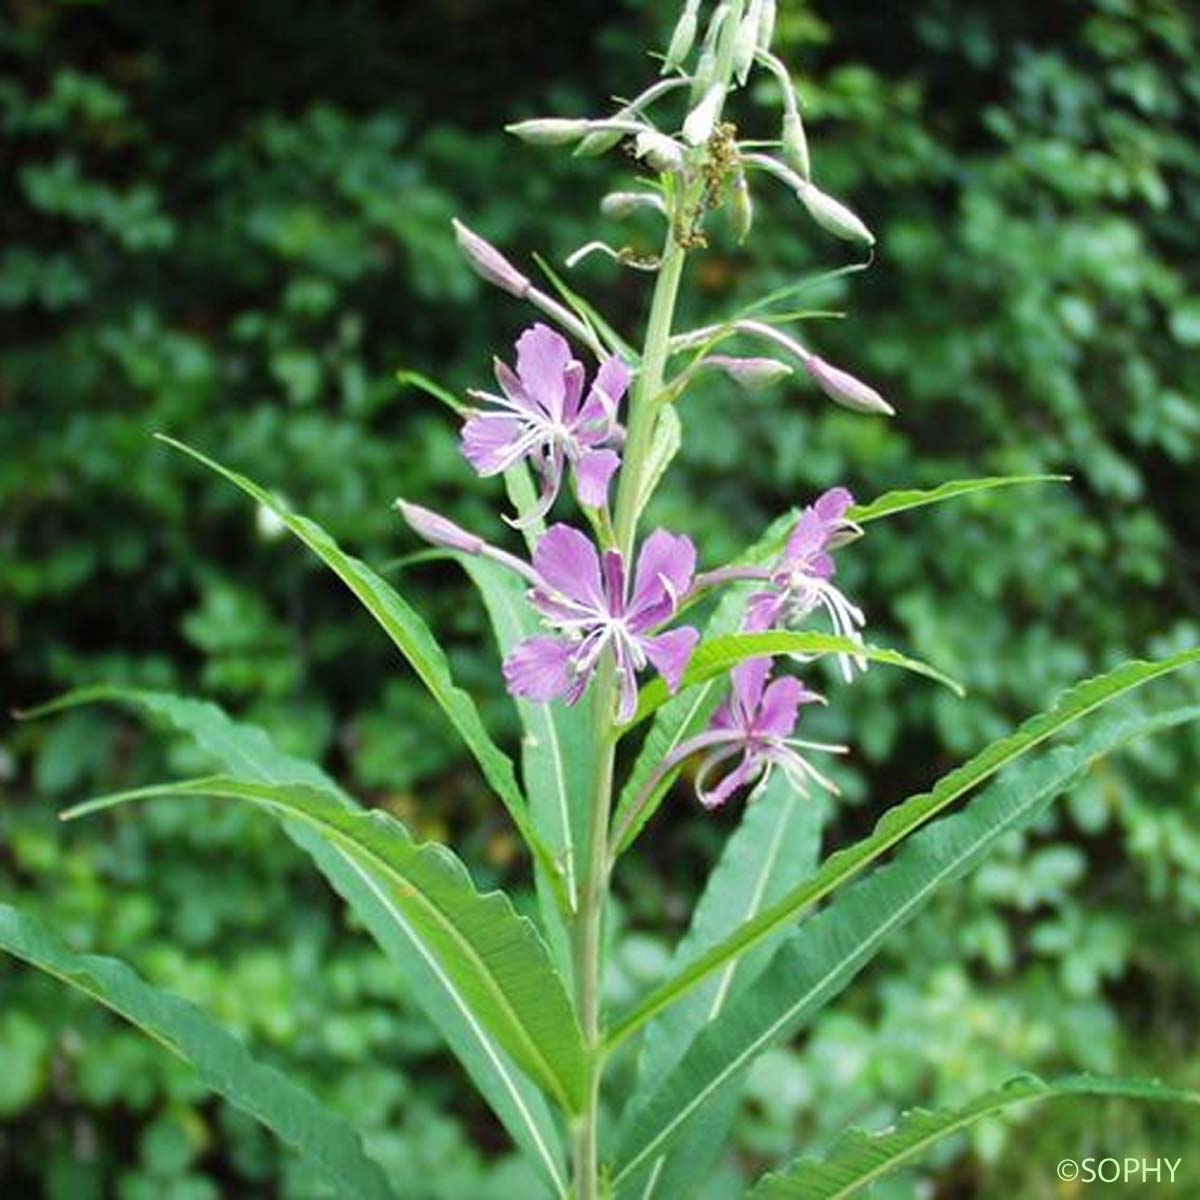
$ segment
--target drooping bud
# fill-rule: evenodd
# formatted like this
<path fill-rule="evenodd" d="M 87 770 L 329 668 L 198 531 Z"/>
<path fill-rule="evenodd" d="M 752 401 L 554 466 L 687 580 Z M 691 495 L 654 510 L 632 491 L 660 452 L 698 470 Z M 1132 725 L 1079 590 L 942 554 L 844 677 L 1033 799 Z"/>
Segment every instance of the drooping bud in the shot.
<path fill-rule="evenodd" d="M 785 110 L 782 128 L 782 148 L 785 159 L 806 181 L 810 180 L 810 160 L 807 140 L 799 112 L 794 103 Z"/>
<path fill-rule="evenodd" d="M 458 245 L 466 260 L 473 270 L 486 281 L 519 298 L 524 297 L 531 287 L 530 280 L 524 275 L 492 245 L 455 218 L 452 223 Z"/>
<path fill-rule="evenodd" d="M 740 357 L 720 355 L 711 355 L 702 360 L 701 366 L 709 367 L 720 370 L 735 382 L 750 391 L 758 391 L 773 385 L 792 375 L 792 368 L 779 360 L 765 357 Z"/>
<path fill-rule="evenodd" d="M 549 146 L 565 145 L 577 141 L 589 133 L 591 123 L 584 119 L 554 118 L 536 118 L 519 122 L 505 126 L 506 131 L 531 144 Z"/>
<path fill-rule="evenodd" d="M 750 231 L 753 219 L 753 207 L 745 172 L 739 164 L 735 168 L 731 183 L 729 206 L 729 219 L 732 230 L 739 244 L 744 242 Z"/>
<path fill-rule="evenodd" d="M 758 41 L 761 7 L 761 0 L 752 0 L 738 27 L 733 50 L 733 72 L 739 84 L 744 86 L 751 70 Z"/>
<path fill-rule="evenodd" d="M 683 148 L 669 136 L 649 130 L 638 134 L 635 141 L 635 156 L 646 161 L 653 169 L 662 173 L 674 172 L 682 169 L 684 161 Z"/>
<path fill-rule="evenodd" d="M 604 196 L 600 203 L 600 210 L 604 215 L 619 219 L 627 217 L 639 209 L 651 208 L 665 214 L 665 206 L 660 196 L 650 192 L 612 192 Z"/>
<path fill-rule="evenodd" d="M 433 545 L 474 555 L 481 554 L 487 544 L 480 538 L 468 532 L 442 516 L 428 509 L 398 498 L 393 505 L 408 525 L 419 537 Z"/>
<path fill-rule="evenodd" d="M 683 137 L 691 146 L 699 146 L 708 141 L 714 130 L 717 116 L 724 98 L 724 87 L 719 83 L 715 83 L 708 90 L 701 101 L 688 115 L 683 126 Z"/>
<path fill-rule="evenodd" d="M 688 0 L 672 34 L 662 69 L 662 74 L 668 74 L 679 66 L 687 57 L 693 48 L 698 27 L 697 14 L 700 0 Z"/>
<path fill-rule="evenodd" d="M 875 242 L 875 237 L 863 222 L 846 206 L 821 191 L 807 180 L 798 179 L 797 194 L 812 218 L 820 226 L 836 236 L 851 241 L 861 241 L 872 247 Z"/>
<path fill-rule="evenodd" d="M 862 413 L 893 415 L 895 410 L 872 388 L 847 372 L 833 366 L 818 356 L 810 353 L 803 358 L 804 367 L 812 379 L 831 400 L 848 409 Z"/>
<path fill-rule="evenodd" d="M 776 19 L 776 0 L 763 0 L 760 10 L 757 48 L 764 52 L 769 52 L 774 34 Z"/>

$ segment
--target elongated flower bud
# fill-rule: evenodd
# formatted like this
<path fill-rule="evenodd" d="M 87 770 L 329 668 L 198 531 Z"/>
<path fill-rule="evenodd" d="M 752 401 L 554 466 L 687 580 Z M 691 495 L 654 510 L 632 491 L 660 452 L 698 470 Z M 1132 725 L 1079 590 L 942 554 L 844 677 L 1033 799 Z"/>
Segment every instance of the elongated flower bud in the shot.
<path fill-rule="evenodd" d="M 739 25 L 735 40 L 733 54 L 733 72 L 740 86 L 745 84 L 751 70 L 758 41 L 761 7 L 761 0 L 752 0 Z"/>
<path fill-rule="evenodd" d="M 864 223 L 845 205 L 824 193 L 808 181 L 801 179 L 797 192 L 806 209 L 817 224 L 836 236 L 851 241 L 861 241 L 869 245 L 874 245 L 875 237 Z"/>
<path fill-rule="evenodd" d="M 420 537 L 433 545 L 474 555 L 480 554 L 487 545 L 482 539 L 468 532 L 442 516 L 428 509 L 398 498 L 394 506 L 411 529 Z"/>
<path fill-rule="evenodd" d="M 667 135 L 652 131 L 646 131 L 637 135 L 635 143 L 635 154 L 637 158 L 643 159 L 654 169 L 662 173 L 678 171 L 683 167 L 683 148 Z"/>
<path fill-rule="evenodd" d="M 803 358 L 804 367 L 812 379 L 831 400 L 848 409 L 862 413 L 893 415 L 894 410 L 877 391 L 847 372 L 833 366 L 818 356 L 810 353 Z"/>
<path fill-rule="evenodd" d="M 765 52 L 769 51 L 773 39 L 776 20 L 776 0 L 763 0 L 760 10 L 758 33 L 758 49 Z"/>
<path fill-rule="evenodd" d="M 506 130 L 522 140 L 535 145 L 555 146 L 567 144 L 577 141 L 589 133 L 590 122 L 583 119 L 553 118 L 537 118 L 519 122 L 505 126 Z"/>
<path fill-rule="evenodd" d="M 519 298 L 524 297 L 531 287 L 530 280 L 525 276 L 493 246 L 483 238 L 472 231 L 456 218 L 452 222 L 458 245 L 468 263 L 477 274 L 488 282 Z"/>
<path fill-rule="evenodd" d="M 665 214 L 665 206 L 661 197 L 652 192 L 612 192 L 604 196 L 600 203 L 600 210 L 604 215 L 620 219 L 627 217 L 639 209 L 651 208 Z"/>
<path fill-rule="evenodd" d="M 732 230 L 739 243 L 744 242 L 750 231 L 753 219 L 753 207 L 745 171 L 738 165 L 735 169 L 732 180 L 729 204 L 729 217 Z"/>
<path fill-rule="evenodd" d="M 674 29 L 668 48 L 662 69 L 662 74 L 668 74 L 679 66 L 689 55 L 694 45 L 698 27 L 697 12 L 700 0 L 689 0 Z"/>
<path fill-rule="evenodd" d="M 708 141 L 712 134 L 716 123 L 716 118 L 724 98 L 724 87 L 719 83 L 715 83 L 708 90 L 701 101 L 688 115 L 683 126 L 683 137 L 691 146 L 698 146 Z"/>
<path fill-rule="evenodd" d="M 808 143 L 799 112 L 793 104 L 785 111 L 782 128 L 782 148 L 785 159 L 807 182 L 811 175 Z"/>
<path fill-rule="evenodd" d="M 765 357 L 740 357 L 720 355 L 710 355 L 703 360 L 701 365 L 720 370 L 735 382 L 750 391 L 760 390 L 779 382 L 793 374 L 792 368 L 779 360 Z"/>

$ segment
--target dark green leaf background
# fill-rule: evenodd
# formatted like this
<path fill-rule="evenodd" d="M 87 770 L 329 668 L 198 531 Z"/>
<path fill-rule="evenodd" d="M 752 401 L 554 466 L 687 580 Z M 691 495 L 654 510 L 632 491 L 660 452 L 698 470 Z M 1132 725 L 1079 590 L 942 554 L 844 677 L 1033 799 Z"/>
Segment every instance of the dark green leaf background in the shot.
<path fill-rule="evenodd" d="M 504 119 L 593 108 L 652 71 L 642 50 L 663 44 L 668 4 L 490 0 L 302 5 L 20 1 L 0 19 L 0 669 L 6 706 L 98 682 L 210 694 L 423 835 L 452 838 L 481 886 L 529 878 L 504 814 L 441 716 L 353 600 L 243 498 L 150 438 L 167 431 L 274 488 L 377 568 L 415 548 L 389 508 L 404 493 L 500 539 L 501 488 L 474 482 L 458 454 L 451 412 L 394 379 L 406 367 L 459 390 L 482 383 L 530 314 L 470 276 L 455 252 L 448 221 L 457 214 L 531 268 L 534 250 L 555 263 L 597 233 L 649 250 L 654 227 L 603 223 L 593 204 L 629 163 L 532 150 L 498 132 Z M 834 410 L 799 379 L 761 395 L 708 379 L 685 402 L 686 442 L 650 516 L 696 538 L 706 567 L 731 558 L 780 511 L 842 481 L 860 498 L 985 474 L 1067 473 L 1074 482 L 1002 490 L 887 518 L 841 555 L 842 580 L 868 611 L 872 639 L 938 666 L 968 686 L 968 699 L 881 667 L 847 690 L 831 673 L 811 735 L 853 745 L 826 845 L 869 830 L 882 806 L 921 789 L 1067 686 L 1128 656 L 1163 657 L 1200 640 L 1200 18 L 1184 0 L 1030 4 L 921 0 L 905 6 L 782 0 L 779 49 L 799 76 L 817 180 L 860 212 L 879 236 L 877 264 L 798 301 L 849 315 L 803 328 L 813 347 L 877 385 L 899 412 L 886 423 Z M 755 1067 L 712 1198 L 737 1195 L 738 1180 L 805 1150 L 820 1154 L 846 1122 L 877 1129 L 911 1104 L 955 1105 L 1021 1071 L 1161 1075 L 1179 1087 L 1199 1085 L 1200 744 L 1186 731 L 1094 768 L 1074 796 L 929 909 L 797 1044 L 773 1050 Z M 271 823 L 219 806 L 201 823 L 171 804 L 64 830 L 53 814 L 72 800 L 209 766 L 117 711 L 97 707 L 0 734 L 0 897 L 28 907 L 77 948 L 118 955 L 207 1010 L 366 1131 L 368 1148 L 415 1198 L 525 1197 L 535 1186 L 388 967 Z M 8 961 L 0 970 L 0 1192 L 59 1200 L 322 1196 L 323 1183 L 131 1030 Z M 973 1198 L 1036 1195 L 1068 1153 L 1177 1154 L 1190 1143 L 1185 1116 L 1081 1099 L 1046 1108 L 1016 1134 L 990 1119 L 878 1194 L 908 1200 L 923 1177 Z M 613 1004 L 655 984 L 736 814 L 701 815 L 683 781 L 623 866 Z M 811 229 L 788 196 L 761 186 L 746 250 L 713 221 L 713 247 L 690 266 L 686 315 L 706 320 L 844 259 L 842 245 Z M 446 640 L 454 671 L 509 754 L 519 751 L 483 610 L 453 566 L 428 562 L 389 575 Z M 647 277 L 591 258 L 569 277 L 625 335 L 638 327 Z M 746 100 L 746 131 L 771 136 L 771 83 Z M 1200 1162 L 1185 1158 L 1180 1192 L 1200 1189 Z"/>

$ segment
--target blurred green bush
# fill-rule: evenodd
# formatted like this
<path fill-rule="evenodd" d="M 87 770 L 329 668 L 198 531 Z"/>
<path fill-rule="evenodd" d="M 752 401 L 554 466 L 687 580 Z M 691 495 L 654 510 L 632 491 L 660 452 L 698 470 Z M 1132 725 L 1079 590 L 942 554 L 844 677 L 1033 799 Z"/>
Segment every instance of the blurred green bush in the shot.
<path fill-rule="evenodd" d="M 448 413 L 394 383 L 397 367 L 417 368 L 458 389 L 480 381 L 529 315 L 462 267 L 447 228 L 456 213 L 524 261 L 537 249 L 556 262 L 596 230 L 595 201 L 628 162 L 574 159 L 510 143 L 498 130 L 502 118 L 590 110 L 642 74 L 642 48 L 661 44 L 668 5 L 499 1 L 307 6 L 248 0 L 235 7 L 19 0 L 0 21 L 0 119 L 8 162 L 0 208 L 0 647 L 8 701 L 25 704 L 82 682 L 129 682 L 212 695 L 429 834 L 454 836 L 484 880 L 518 869 L 501 814 L 373 628 L 314 566 L 229 491 L 149 440 L 167 429 L 275 486 L 376 564 L 410 549 L 388 509 L 396 493 L 424 498 L 497 536 L 496 493 L 468 478 Z M 850 319 L 809 325 L 811 344 L 878 384 L 900 409 L 886 425 L 834 411 L 801 386 L 751 398 L 716 385 L 691 397 L 682 468 L 656 502 L 660 519 L 693 533 L 711 564 L 734 552 L 777 510 L 839 480 L 862 496 L 987 472 L 1064 470 L 1074 484 L 980 498 L 875 526 L 845 568 L 880 634 L 951 670 L 972 689 L 964 704 L 878 671 L 838 698 L 825 729 L 857 748 L 838 838 L 1079 677 L 1131 653 L 1163 653 L 1200 637 L 1200 44 L 1200 18 L 1185 0 L 1109 0 L 1038 6 L 919 0 L 899 15 L 873 4 L 781 4 L 782 51 L 800 77 L 818 179 L 866 216 L 881 238 L 877 266 L 812 294 L 813 307 L 847 307 Z M 751 1078 L 737 1158 L 763 1164 L 851 1119 L 888 1120 L 901 1098 L 952 1100 L 1017 1068 L 1133 1070 L 1200 1084 L 1194 1012 L 1200 997 L 1200 744 L 1193 735 L 1099 768 L 1071 802 L 908 932 L 800 1046 L 770 1055 Z M 230 811 L 196 821 L 168 806 L 65 833 L 53 818 L 62 801 L 165 772 L 177 749 L 99 710 L 7 730 L 0 761 L 0 883 L 81 944 L 115 952 L 201 1003 L 373 1130 L 372 1146 L 412 1197 L 520 1197 L 528 1186 L 436 1040 L 336 904 L 267 823 Z M 0 965 L 0 1191 L 62 1200 L 321 1195 L 316 1183 L 139 1036 L 6 963 Z M 733 813 L 700 820 L 682 793 L 627 886 L 616 989 L 654 978 Z M 783 196 L 761 192 L 749 253 L 720 233 L 693 273 L 696 317 L 841 262 L 838 246 L 807 234 Z M 1058 1158 L 1099 1135 L 1095 1116 L 1060 1108 L 1023 1133 L 1020 1156 L 992 1126 L 927 1169 L 963 1196 L 1040 1195 Z M 498 728 L 512 730 L 481 615 L 452 575 L 426 568 L 408 581 Z M 588 262 L 578 281 L 621 328 L 635 326 L 645 277 Z M 1119 1109 L 1102 1126 L 1114 1152 L 1167 1154 L 1186 1134 Z M 652 228 L 608 231 L 648 247 Z M 914 1197 L 915 1174 L 886 1194 Z"/>

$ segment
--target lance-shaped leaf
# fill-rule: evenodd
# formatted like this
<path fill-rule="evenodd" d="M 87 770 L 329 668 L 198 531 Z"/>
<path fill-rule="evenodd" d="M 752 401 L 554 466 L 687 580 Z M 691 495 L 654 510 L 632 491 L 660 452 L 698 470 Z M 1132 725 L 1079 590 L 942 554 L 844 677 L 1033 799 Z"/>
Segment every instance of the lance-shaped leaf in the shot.
<path fill-rule="evenodd" d="M 678 970 L 812 873 L 818 862 L 824 806 L 823 799 L 801 796 L 782 772 L 777 772 L 761 795 L 748 805 L 736 832 L 728 839 L 693 912 L 688 932 L 676 948 L 673 961 Z M 757 978 L 787 932 L 782 932 L 713 976 L 678 1004 L 661 1014 L 646 1030 L 639 1061 L 637 1081 L 631 1103 L 650 1093 L 681 1058 L 694 1038 Z M 619 1191 L 618 1200 L 655 1200 L 695 1194 L 726 1143 L 740 1093 L 740 1078 L 732 1080 L 691 1117 L 675 1146 Z"/>
<path fill-rule="evenodd" d="M 535 704 L 518 698 L 516 703 L 524 731 L 522 750 L 523 782 L 536 828 L 562 866 L 565 889 L 572 910 L 577 902 L 577 865 L 586 853 L 588 807 L 592 790 L 592 734 L 587 707 L 558 704 Z M 502 567 L 481 557 L 455 556 L 477 586 L 487 608 L 501 654 L 507 655 L 518 642 L 540 632 L 539 615 L 526 598 L 525 585 Z M 566 935 L 561 915 L 541 882 L 542 907 L 547 928 L 556 939 L 561 954 Z"/>
<path fill-rule="evenodd" d="M 559 881 L 559 872 L 552 855 L 535 831 L 516 779 L 512 762 L 491 739 L 470 696 L 455 685 L 444 653 L 424 621 L 385 580 L 357 559 L 344 552 L 327 532 L 308 518 L 294 513 L 279 499 L 245 477 L 175 439 L 159 435 L 160 439 L 221 475 L 278 516 L 282 523 L 339 577 L 377 621 L 432 694 L 479 763 L 483 774 L 506 808 L 527 845 L 540 860 L 549 877 Z"/>
<path fill-rule="evenodd" d="M 439 843 L 415 843 L 402 825 L 382 810 L 351 812 L 322 790 L 301 784 L 276 785 L 216 776 L 131 790 L 84 803 L 63 813 L 67 820 L 143 798 L 205 796 L 242 800 L 307 825 L 341 848 L 383 894 L 466 1001 L 468 1008 L 521 1068 L 571 1112 L 581 1108 L 586 1070 L 582 1039 L 569 998 L 532 923 L 516 914 L 503 892 L 477 893 L 463 864 Z"/>
<path fill-rule="evenodd" d="M 1070 482 L 1070 476 L 1058 474 L 1029 474 L 1025 475 L 995 476 L 949 481 L 935 488 L 926 490 L 908 489 L 889 492 L 866 504 L 851 506 L 846 515 L 848 519 L 860 524 L 865 524 L 904 511 L 999 488 L 1055 482 Z"/>
<path fill-rule="evenodd" d="M 932 791 L 916 795 L 888 810 L 869 837 L 830 856 L 811 880 L 795 889 L 648 996 L 614 1026 L 607 1041 L 614 1046 L 727 963 L 759 943 L 861 871 L 975 786 L 1089 713 L 1146 683 L 1200 661 L 1200 648 L 1154 662 L 1132 661 L 1069 689 L 1054 707 L 1026 721 L 1013 733 L 991 745 L 937 782 Z"/>
<path fill-rule="evenodd" d="M 39 921 L 8 905 L 0 904 L 0 949 L 85 994 L 124 1018 L 168 1051 L 192 1065 L 205 1085 L 256 1119 L 315 1166 L 342 1195 L 360 1200 L 389 1200 L 393 1195 L 381 1167 L 366 1155 L 358 1135 L 347 1122 L 325 1109 L 311 1094 L 277 1070 L 255 1060 L 242 1043 L 192 1004 L 145 981 L 127 964 L 116 959 L 74 952 Z"/>
<path fill-rule="evenodd" d="M 703 643 L 694 651 L 678 690 L 682 692 L 690 687 L 727 674 L 731 669 L 747 659 L 779 655 L 797 655 L 808 657 L 835 654 L 849 655 L 869 661 L 899 667 L 934 680 L 962 695 L 962 687 L 936 668 L 893 650 L 876 647 L 842 636 L 817 632 L 773 632 L 729 634 Z M 662 707 L 670 698 L 666 683 L 660 678 L 655 678 L 641 690 L 637 711 L 629 725 L 636 724 Z"/>
<path fill-rule="evenodd" d="M 848 1200 L 895 1168 L 918 1157 L 938 1141 L 1008 1107 L 1033 1101 L 1071 1097 L 1113 1097 L 1155 1103 L 1200 1104 L 1200 1093 L 1168 1087 L 1154 1080 L 1076 1076 L 1047 1081 L 1027 1075 L 1018 1077 L 958 1108 L 933 1111 L 918 1109 L 905 1113 L 894 1126 L 878 1133 L 853 1128 L 841 1136 L 824 1158 L 801 1157 L 783 1171 L 767 1175 L 748 1193 L 747 1200 Z"/>
<path fill-rule="evenodd" d="M 871 960 L 889 936 L 913 917 L 941 886 L 972 869 L 1001 837 L 1032 822 L 1092 762 L 1130 739 L 1200 718 L 1200 708 L 1194 706 L 1153 716 L 1132 715 L 1109 722 L 1078 746 L 1060 748 L 1024 770 L 1008 775 L 958 813 L 941 820 L 908 841 L 895 859 L 840 895 L 829 907 L 807 920 L 785 944 L 751 988 L 698 1036 L 682 1060 L 647 1099 L 629 1109 L 621 1126 L 618 1181 L 633 1176 L 665 1151 L 683 1130 L 689 1117 L 742 1073 L 768 1046 L 800 1029 Z"/>
<path fill-rule="evenodd" d="M 343 850 L 306 825 L 288 819 L 283 826 L 288 836 L 310 855 L 331 886 L 343 897 L 399 972 L 410 997 L 422 1007 L 516 1143 L 540 1171 L 556 1196 L 567 1195 L 565 1161 L 560 1136 L 543 1094 L 515 1065 L 491 1032 L 475 1017 L 465 999 L 385 894 Z M 88 703 L 108 701 L 126 704 L 170 723 L 231 774 L 265 783 L 300 783 L 319 788 L 352 811 L 358 806 L 315 764 L 280 751 L 261 728 L 232 720 L 214 704 L 157 692 L 101 687 L 77 690 L 26 715 L 34 718 Z"/>

